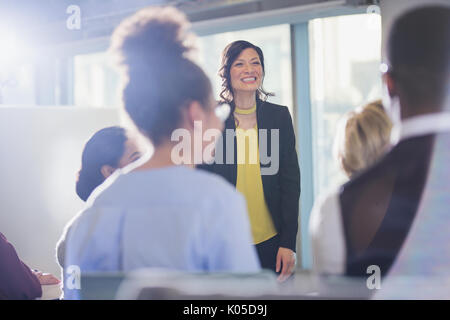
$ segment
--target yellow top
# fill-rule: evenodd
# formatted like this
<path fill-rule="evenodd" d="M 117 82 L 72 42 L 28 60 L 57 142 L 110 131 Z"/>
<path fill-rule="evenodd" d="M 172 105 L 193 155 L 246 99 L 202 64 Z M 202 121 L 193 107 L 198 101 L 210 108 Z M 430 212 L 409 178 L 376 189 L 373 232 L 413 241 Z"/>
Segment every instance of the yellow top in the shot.
<path fill-rule="evenodd" d="M 246 199 L 248 212 L 251 228 L 254 244 L 258 244 L 271 238 L 277 234 L 276 230 L 273 224 L 272 218 L 265 201 L 260 168 L 258 140 L 258 133 L 257 124 L 255 127 L 247 130 L 237 127 L 236 131 L 237 145 L 237 175 L 236 188 L 243 194 Z"/>

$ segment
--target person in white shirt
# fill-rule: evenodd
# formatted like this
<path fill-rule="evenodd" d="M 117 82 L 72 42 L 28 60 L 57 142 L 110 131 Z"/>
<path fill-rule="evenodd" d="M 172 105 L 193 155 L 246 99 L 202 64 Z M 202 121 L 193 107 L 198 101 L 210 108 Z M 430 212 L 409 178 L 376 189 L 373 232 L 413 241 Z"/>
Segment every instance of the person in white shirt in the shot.
<path fill-rule="evenodd" d="M 381 100 L 377 100 L 348 113 L 341 119 L 337 132 L 334 145 L 335 158 L 339 163 L 341 169 L 349 179 L 356 176 L 379 160 L 390 149 L 390 135 L 392 127 L 392 123 L 383 106 Z M 335 274 L 343 273 L 343 258 L 344 244 L 340 241 L 338 233 L 340 223 L 338 215 L 329 212 L 334 199 L 326 196 L 321 196 L 316 203 L 311 214 L 310 227 L 312 232 L 313 260 L 314 270 L 322 273 Z"/>

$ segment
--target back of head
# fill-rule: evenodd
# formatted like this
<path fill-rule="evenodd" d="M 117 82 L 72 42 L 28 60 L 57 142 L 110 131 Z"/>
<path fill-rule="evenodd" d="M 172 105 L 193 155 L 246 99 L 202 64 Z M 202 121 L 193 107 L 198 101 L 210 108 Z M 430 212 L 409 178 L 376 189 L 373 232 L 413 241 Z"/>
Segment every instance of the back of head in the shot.
<path fill-rule="evenodd" d="M 335 152 L 342 168 L 349 177 L 360 171 L 365 169 L 375 163 L 387 150 L 389 144 L 392 125 L 388 116 L 385 112 L 380 100 L 368 104 L 359 110 L 349 112 L 343 120 L 342 125 L 336 137 L 335 144 Z"/>
<path fill-rule="evenodd" d="M 190 102 L 197 101 L 202 105 L 207 105 L 212 94 L 211 83 L 201 68 L 188 58 L 191 50 L 187 43 L 194 36 L 187 31 L 189 24 L 184 14 L 172 7 L 150 7 L 141 10 L 121 23 L 113 33 L 110 51 L 118 57 L 118 63 L 125 79 L 122 95 L 123 103 L 126 111 L 140 132 L 149 138 L 154 145 L 158 145 L 171 135 L 181 121 L 181 109 Z"/>
<path fill-rule="evenodd" d="M 101 171 L 102 166 L 106 165 L 117 168 L 120 160 L 124 152 L 127 139 L 126 133 L 124 129 L 120 127 L 115 126 L 101 129 L 90 138 L 83 149 L 82 158 L 82 165 L 78 175 L 76 186 L 76 191 L 79 197 L 84 201 L 86 201 L 94 189 L 102 183 L 104 182 L 105 178 Z"/>
<path fill-rule="evenodd" d="M 440 108 L 449 96 L 450 89 L 449 85 L 450 57 L 450 6 L 427 6 L 414 9 L 400 16 L 393 24 L 388 41 L 388 58 L 391 70 L 391 74 L 408 105 L 422 108 L 431 107 Z"/>

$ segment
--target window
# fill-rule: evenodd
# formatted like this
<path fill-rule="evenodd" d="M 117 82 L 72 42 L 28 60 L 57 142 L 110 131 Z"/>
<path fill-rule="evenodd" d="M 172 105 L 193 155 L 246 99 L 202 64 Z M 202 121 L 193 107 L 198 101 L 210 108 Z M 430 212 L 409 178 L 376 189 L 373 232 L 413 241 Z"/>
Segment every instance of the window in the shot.
<path fill-rule="evenodd" d="M 266 76 L 264 82 L 265 89 L 276 94 L 274 97 L 270 97 L 270 101 L 288 106 L 291 112 L 293 107 L 292 92 L 291 56 L 289 25 L 273 26 L 211 35 L 199 38 L 197 42 L 198 49 L 198 61 L 211 80 L 215 96 L 219 97 L 221 82 L 217 74 L 220 64 L 222 51 L 226 45 L 233 41 L 243 39 L 251 42 L 261 47 L 264 53 L 266 70 Z M 119 93 L 120 79 L 119 75 L 111 66 L 108 54 L 105 52 L 74 56 L 74 104 L 78 106 L 92 106 L 96 107 L 121 105 Z"/>
<path fill-rule="evenodd" d="M 315 196 L 329 188 L 345 181 L 345 177 L 334 158 L 332 152 L 333 141 L 337 123 L 344 113 L 370 101 L 381 97 L 381 79 L 378 68 L 381 60 L 381 19 L 378 15 L 368 14 L 351 15 L 313 19 L 308 22 L 309 44 L 310 86 L 312 125 L 312 154 L 314 190 Z M 293 114 L 293 85 L 292 78 L 290 25 L 286 24 L 223 33 L 199 37 L 197 43 L 198 49 L 198 62 L 210 78 L 212 83 L 215 97 L 219 97 L 222 82 L 217 73 L 220 66 L 221 54 L 226 45 L 236 40 L 247 40 L 261 47 L 265 55 L 266 73 L 264 87 L 275 94 L 269 101 L 287 106 Z M 80 106 L 120 106 L 120 79 L 118 74 L 111 66 L 106 52 L 74 56 L 74 104 Z"/>
<path fill-rule="evenodd" d="M 314 172 L 314 195 L 318 194 L 345 181 L 345 177 L 333 156 L 332 149 L 337 123 L 344 113 L 366 103 L 381 97 L 381 79 L 379 68 L 381 57 L 381 16 L 370 14 L 357 14 L 353 15 L 314 19 L 309 22 L 310 56 L 310 79 L 312 122 L 312 137 Z"/>
<path fill-rule="evenodd" d="M 120 105 L 120 76 L 113 68 L 110 63 L 110 57 L 107 52 L 78 55 L 74 57 L 74 104 L 77 106 L 102 107 L 116 107 Z"/>

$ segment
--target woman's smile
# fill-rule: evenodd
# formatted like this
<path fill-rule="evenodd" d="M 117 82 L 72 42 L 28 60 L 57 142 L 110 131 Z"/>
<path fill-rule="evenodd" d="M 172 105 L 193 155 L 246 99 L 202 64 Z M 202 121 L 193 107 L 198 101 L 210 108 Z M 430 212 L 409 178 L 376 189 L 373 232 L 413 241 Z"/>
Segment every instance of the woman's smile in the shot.
<path fill-rule="evenodd" d="M 258 77 L 246 77 L 241 79 L 242 82 L 252 84 L 256 82 L 257 78 Z"/>

